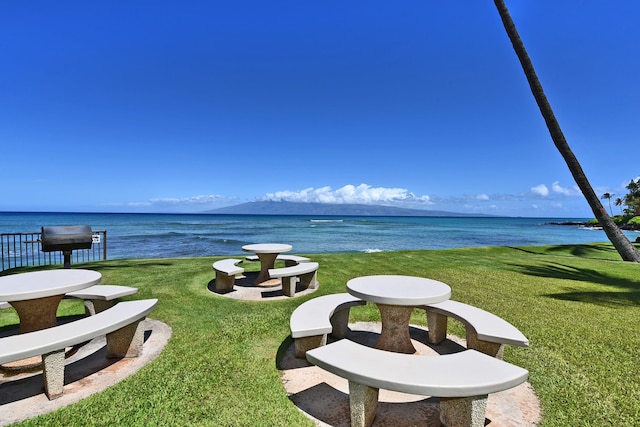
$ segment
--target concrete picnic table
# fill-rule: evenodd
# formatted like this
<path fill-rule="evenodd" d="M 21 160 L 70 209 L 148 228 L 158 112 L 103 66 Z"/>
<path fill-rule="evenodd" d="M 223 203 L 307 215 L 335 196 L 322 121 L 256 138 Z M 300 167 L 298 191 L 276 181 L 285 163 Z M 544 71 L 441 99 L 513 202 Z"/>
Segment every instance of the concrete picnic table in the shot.
<path fill-rule="evenodd" d="M 16 311 L 20 320 L 19 329 L 21 333 L 30 332 L 55 326 L 57 322 L 56 314 L 59 303 L 66 293 L 83 289 L 98 284 L 102 278 L 100 273 L 92 270 L 80 269 L 61 269 L 12 274 L 0 277 L 0 301 L 7 301 Z"/>
<path fill-rule="evenodd" d="M 261 264 L 261 269 L 256 281 L 256 285 L 267 283 L 270 279 L 268 270 L 274 268 L 276 258 L 280 253 L 287 252 L 292 250 L 292 246 L 288 244 L 270 243 L 262 243 L 260 244 L 250 244 L 242 246 L 242 251 L 255 253 L 258 257 Z"/>
<path fill-rule="evenodd" d="M 374 275 L 354 278 L 347 282 L 347 290 L 351 295 L 376 304 L 380 310 L 382 327 L 381 333 L 375 348 L 383 350 L 412 354 L 417 352 L 411 341 L 409 330 L 409 322 L 413 309 L 418 306 L 442 302 L 448 300 L 451 295 L 451 289 L 447 284 L 434 280 L 420 277 L 396 275 Z"/>

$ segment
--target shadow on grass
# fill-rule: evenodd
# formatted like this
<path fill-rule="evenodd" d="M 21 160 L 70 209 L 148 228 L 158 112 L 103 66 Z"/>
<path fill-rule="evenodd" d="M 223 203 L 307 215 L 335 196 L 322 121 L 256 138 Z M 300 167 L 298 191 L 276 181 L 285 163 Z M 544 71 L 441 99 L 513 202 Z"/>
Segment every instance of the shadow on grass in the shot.
<path fill-rule="evenodd" d="M 640 281 L 616 277 L 598 270 L 559 264 L 549 264 L 545 266 L 528 266 L 516 265 L 522 273 L 532 276 L 592 283 L 608 287 L 611 290 L 594 291 L 587 291 L 577 288 L 566 287 L 564 292 L 544 294 L 544 296 L 560 300 L 582 302 L 612 307 L 640 305 Z"/>
<path fill-rule="evenodd" d="M 10 324 L 0 327 L 0 338 L 20 334 L 19 329 L 19 324 Z M 57 324 L 60 325 L 64 324 L 69 323 L 87 316 L 84 314 L 79 315 L 57 316 Z"/>
<path fill-rule="evenodd" d="M 571 291 L 567 290 L 567 292 L 555 294 L 546 294 L 545 296 L 556 299 L 561 300 L 588 303 L 613 308 L 624 306 L 636 306 L 640 305 L 640 290 L 625 292 L 595 292 Z"/>
<path fill-rule="evenodd" d="M 176 265 L 176 263 L 169 260 L 163 260 L 159 259 L 155 260 L 139 260 L 133 259 L 131 260 L 111 260 L 114 261 L 118 261 L 114 264 L 110 264 L 110 261 L 102 261 L 101 263 L 88 266 L 84 268 L 99 270 L 120 270 L 124 268 L 135 268 L 137 269 L 151 267 L 170 267 Z"/>
<path fill-rule="evenodd" d="M 76 265 L 72 264 L 71 269 L 89 269 L 98 271 L 119 270 L 127 268 L 133 268 L 137 269 L 151 267 L 171 267 L 181 260 L 179 259 L 172 260 L 170 259 L 119 259 L 85 263 Z M 17 267 L 0 271 L 0 276 L 5 276 L 33 271 L 50 270 L 62 269 L 63 265 L 48 265 L 44 266 L 31 266 Z"/>
<path fill-rule="evenodd" d="M 589 244 L 555 245 L 553 246 L 531 247 L 516 247 L 510 246 L 509 248 L 530 254 L 539 255 L 553 255 L 574 256 L 584 258 L 602 259 L 606 260 L 617 259 L 621 258 L 613 246 L 609 243 L 591 243 Z"/>

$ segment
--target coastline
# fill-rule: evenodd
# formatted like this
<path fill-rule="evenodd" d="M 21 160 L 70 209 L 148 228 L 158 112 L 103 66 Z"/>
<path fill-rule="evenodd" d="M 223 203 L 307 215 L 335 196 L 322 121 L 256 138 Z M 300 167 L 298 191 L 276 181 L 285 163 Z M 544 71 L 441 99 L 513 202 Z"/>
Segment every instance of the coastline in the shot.
<path fill-rule="evenodd" d="M 93 230 L 106 230 L 107 259 L 126 259 L 175 258 L 214 256 L 237 256 L 243 245 L 255 243 L 285 243 L 293 245 L 293 254 L 346 253 L 372 253 L 405 250 L 431 250 L 499 246 L 503 247 L 564 245 L 609 242 L 603 230 L 592 227 L 588 218 L 480 217 L 431 217 L 276 215 L 165 214 L 132 213 L 128 214 L 79 213 L 0 213 L 0 235 L 7 233 L 38 232 L 42 226 L 61 225 L 90 225 Z M 2 247 L 6 259 L 20 257 L 21 253 L 5 242 Z M 639 231 L 624 231 L 632 242 L 639 237 Z"/>
<path fill-rule="evenodd" d="M 602 230 L 602 228 L 599 224 L 590 222 L 570 221 L 566 221 L 564 222 L 548 222 L 549 225 L 574 226 L 579 226 L 596 230 Z M 621 230 L 630 231 L 640 231 L 640 226 L 633 224 L 618 224 L 618 226 Z"/>

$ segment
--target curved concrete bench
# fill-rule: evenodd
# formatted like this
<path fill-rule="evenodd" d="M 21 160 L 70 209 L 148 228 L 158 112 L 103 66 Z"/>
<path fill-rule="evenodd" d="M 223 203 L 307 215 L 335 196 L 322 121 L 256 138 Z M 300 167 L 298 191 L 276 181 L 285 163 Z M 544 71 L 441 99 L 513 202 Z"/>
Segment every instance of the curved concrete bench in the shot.
<path fill-rule="evenodd" d="M 76 298 L 84 300 L 86 315 L 92 315 L 114 305 L 114 300 L 125 296 L 129 296 L 137 293 L 138 289 L 133 287 L 113 285 L 95 285 L 75 292 L 67 293 L 64 298 Z M 13 307 L 7 302 L 0 302 L 0 309 Z"/>
<path fill-rule="evenodd" d="M 440 398 L 440 421 L 447 426 L 465 426 L 480 427 L 484 426 L 488 394 L 512 388 L 526 381 L 528 374 L 527 370 L 489 356 L 474 350 L 466 350 L 458 353 L 436 356 L 420 356 L 379 350 L 361 345 L 345 339 L 306 352 L 307 361 L 348 380 L 352 426 L 370 426 L 374 418 L 380 388 L 401 392 Z"/>
<path fill-rule="evenodd" d="M 216 273 L 215 287 L 217 291 L 224 292 L 233 290 L 236 275 L 244 273 L 244 268 L 236 266 L 244 261 L 240 259 L 223 259 L 213 263 L 212 266 Z"/>
<path fill-rule="evenodd" d="M 65 348 L 85 342 L 106 334 L 107 344 L 107 358 L 137 357 L 141 353 L 144 339 L 144 328 L 141 321 L 154 309 L 157 303 L 157 299 L 140 300 L 120 302 L 112 307 L 94 315 L 46 329 L 0 338 L 0 364 L 17 361 L 36 356 L 42 356 L 45 393 L 49 399 L 55 399 L 63 394 L 65 354 Z"/>
<path fill-rule="evenodd" d="M 326 345 L 328 333 L 337 338 L 344 338 L 348 330 L 348 322 L 350 307 L 357 305 L 363 305 L 367 302 L 347 293 L 340 293 L 321 296 L 304 302 L 295 309 L 290 318 L 290 325 L 291 335 L 294 340 L 295 348 L 295 357 L 304 358 L 307 350 Z"/>
<path fill-rule="evenodd" d="M 306 262 L 310 262 L 310 259 L 305 257 L 293 255 L 279 254 L 276 258 L 276 260 L 284 261 L 286 267 L 292 266 L 301 263 Z M 258 255 L 252 255 L 244 258 L 249 261 L 259 261 Z"/>
<path fill-rule="evenodd" d="M 466 333 L 467 347 L 498 358 L 503 359 L 504 344 L 513 345 L 523 347 L 528 347 L 529 341 L 515 326 L 498 316 L 476 307 L 452 300 L 421 306 L 426 310 L 429 335 L 429 343 L 438 344 L 446 338 L 447 328 L 447 318 L 452 317 L 465 325 Z"/>
<path fill-rule="evenodd" d="M 284 294 L 291 297 L 295 295 L 296 285 L 299 281 L 302 289 L 312 288 L 316 288 L 318 284 L 316 276 L 319 265 L 317 262 L 305 262 L 288 267 L 270 269 L 268 270 L 270 278 L 280 278 L 282 282 L 282 289 Z"/>
<path fill-rule="evenodd" d="M 113 306 L 116 299 L 123 297 L 132 295 L 138 292 L 137 288 L 127 286 L 109 285 L 95 285 L 78 291 L 67 293 L 64 298 L 76 298 L 84 300 L 85 312 L 89 315 L 93 315 Z"/>

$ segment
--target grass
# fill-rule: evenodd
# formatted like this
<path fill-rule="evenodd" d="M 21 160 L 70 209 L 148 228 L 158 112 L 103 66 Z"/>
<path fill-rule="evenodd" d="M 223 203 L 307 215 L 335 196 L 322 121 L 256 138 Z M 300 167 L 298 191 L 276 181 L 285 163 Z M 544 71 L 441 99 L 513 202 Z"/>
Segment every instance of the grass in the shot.
<path fill-rule="evenodd" d="M 541 400 L 543 415 L 542 426 L 607 425 L 615 426 L 640 425 L 640 328 L 640 265 L 622 262 L 610 244 L 537 247 L 496 247 L 431 251 L 405 251 L 363 254 L 316 254 L 307 256 L 320 263 L 318 278 L 322 286 L 313 294 L 301 298 L 264 302 L 231 300 L 211 293 L 206 286 L 215 277 L 210 263 L 221 258 L 160 259 L 104 261 L 73 266 L 94 269 L 103 273 L 103 284 L 138 286 L 140 292 L 129 299 L 158 297 L 159 304 L 151 316 L 170 325 L 174 334 L 160 356 L 133 376 L 103 392 L 55 412 L 26 421 L 19 425 L 58 426 L 117 425 L 140 426 L 160 425 L 201 426 L 312 426 L 288 399 L 282 385 L 277 364 L 278 352 L 290 344 L 288 321 L 291 312 L 304 300 L 325 294 L 344 292 L 347 279 L 370 274 L 405 274 L 432 278 L 450 284 L 454 299 L 478 306 L 509 320 L 530 339 L 530 349 L 506 347 L 505 360 L 530 370 L 529 380 Z M 351 321 L 379 320 L 379 313 L 373 305 L 352 308 Z M 81 302 L 64 300 L 58 314 L 63 316 L 83 313 Z M 17 320 L 14 310 L 0 310 L 0 326 L 15 327 Z M 415 311 L 411 323 L 425 325 L 424 311 Z M 465 336 L 462 326 L 451 321 L 455 334 Z"/>

